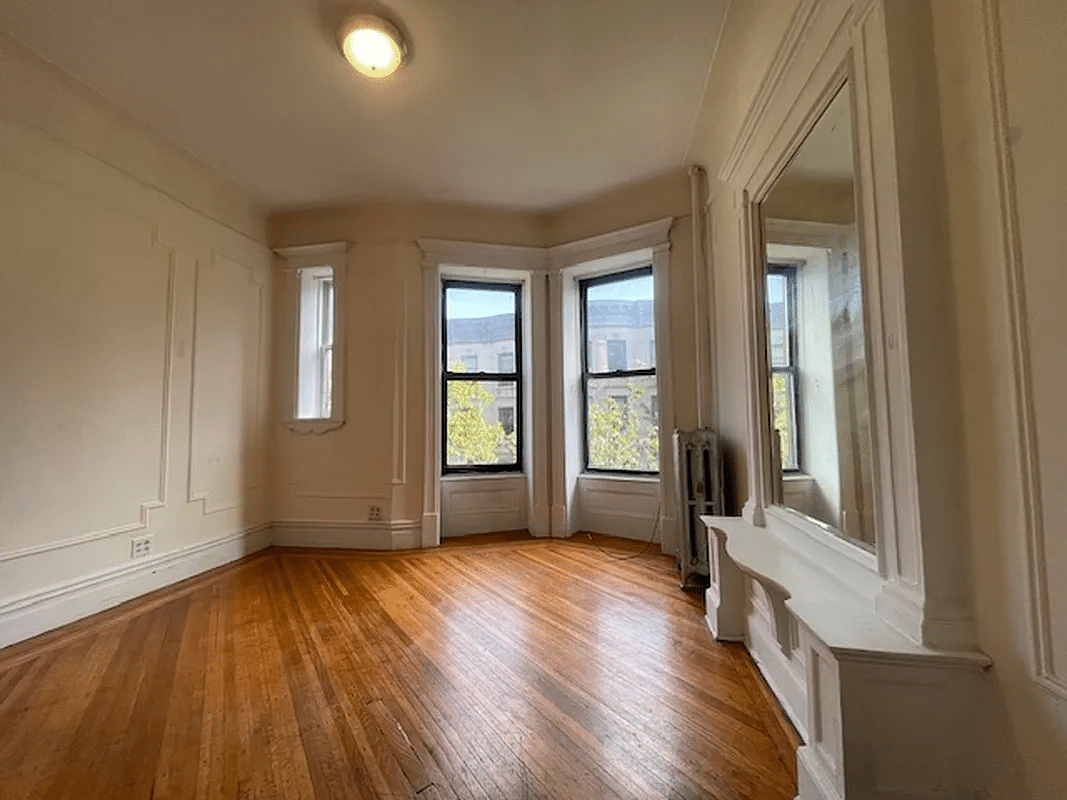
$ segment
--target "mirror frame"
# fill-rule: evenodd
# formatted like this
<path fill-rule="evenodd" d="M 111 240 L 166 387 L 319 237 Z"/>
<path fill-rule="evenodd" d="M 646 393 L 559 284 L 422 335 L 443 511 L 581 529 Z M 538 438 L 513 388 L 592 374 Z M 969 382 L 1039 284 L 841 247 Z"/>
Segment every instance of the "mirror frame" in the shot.
<path fill-rule="evenodd" d="M 848 93 L 852 132 L 850 155 L 853 172 L 853 196 L 855 223 L 847 225 L 772 218 L 763 213 L 764 204 L 797 155 L 845 88 L 854 85 L 853 69 L 849 60 L 840 69 L 798 134 L 802 134 L 780 169 L 751 201 L 759 210 L 755 235 L 759 237 L 756 252 L 764 254 L 764 276 L 758 287 L 754 286 L 763 316 L 760 330 L 764 355 L 764 381 L 762 389 L 766 394 L 768 420 L 773 419 L 772 409 L 773 401 L 769 377 L 770 372 L 767 319 L 766 274 L 770 258 L 768 254 L 769 236 L 776 230 L 790 241 L 775 241 L 776 244 L 823 248 L 841 245 L 845 228 L 855 228 L 850 239 L 859 252 L 862 299 L 864 370 L 869 413 L 874 421 L 872 375 L 867 367 L 870 363 L 871 316 L 877 312 L 879 298 L 871 296 L 868 287 L 872 280 L 867 263 L 868 259 L 860 201 L 859 151 L 855 131 L 857 118 L 853 92 Z M 765 515 L 785 515 L 782 521 L 817 536 L 823 532 L 831 534 L 843 542 L 876 556 L 877 550 L 879 515 L 877 437 L 872 425 L 871 435 L 872 505 L 870 512 L 874 522 L 875 542 L 869 543 L 849 536 L 840 528 L 785 504 L 778 483 L 778 467 L 771 451 L 763 464 L 768 489 L 764 511 Z M 773 423 L 769 423 L 768 444 L 773 443 Z"/>
<path fill-rule="evenodd" d="M 719 198 L 731 198 L 739 226 L 736 241 L 742 297 L 748 495 L 741 516 L 857 595 L 896 628 L 916 640 L 934 646 L 969 647 L 976 640 L 970 594 L 966 533 L 960 509 L 956 361 L 951 347 L 909 350 L 908 341 L 944 341 L 944 326 L 953 316 L 944 269 L 948 244 L 943 227 L 945 190 L 937 169 L 943 158 L 936 94 L 927 93 L 919 77 L 934 69 L 932 49 L 915 18 L 930 10 L 919 0 L 801 0 L 793 25 L 759 89 L 732 150 L 719 173 Z M 876 554 L 863 549 L 802 514 L 774 504 L 765 314 L 765 254 L 761 202 L 846 80 L 852 89 L 857 230 L 863 280 L 870 408 Z"/>
<path fill-rule="evenodd" d="M 860 121 L 854 50 L 850 49 L 825 79 L 803 117 L 794 123 L 791 135 L 776 142 L 779 147 L 770 149 L 745 189 L 744 225 L 747 230 L 749 274 L 746 284 L 751 317 L 747 328 L 755 354 L 750 354 L 749 367 L 756 396 L 749 401 L 756 418 L 750 425 L 756 446 L 752 448 L 750 475 L 754 481 L 744 516 L 790 535 L 798 533 L 829 548 L 866 569 L 883 574 L 879 557 L 885 522 L 881 498 L 883 464 L 879 452 L 884 415 L 879 413 L 878 370 L 884 369 L 885 362 L 876 352 L 877 333 L 883 329 L 880 311 L 881 300 L 877 277 L 877 264 L 872 255 L 865 222 L 864 186 L 869 182 L 861 166 Z M 839 93 L 847 85 L 852 87 L 850 109 L 853 126 L 852 152 L 856 206 L 856 237 L 860 255 L 868 393 L 872 423 L 871 444 L 876 545 L 873 551 L 847 538 L 839 529 L 776 501 L 772 438 L 769 374 L 767 364 L 766 275 L 767 221 L 762 212 L 763 202 Z"/>

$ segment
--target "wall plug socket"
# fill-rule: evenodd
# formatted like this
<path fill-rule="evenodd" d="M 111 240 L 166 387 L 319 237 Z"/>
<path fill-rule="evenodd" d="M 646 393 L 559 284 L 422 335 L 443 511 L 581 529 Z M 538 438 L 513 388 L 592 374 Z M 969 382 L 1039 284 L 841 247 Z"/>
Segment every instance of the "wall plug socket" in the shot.
<path fill-rule="evenodd" d="M 138 559 L 146 557 L 152 553 L 152 536 L 142 536 L 131 539 L 131 559 Z"/>

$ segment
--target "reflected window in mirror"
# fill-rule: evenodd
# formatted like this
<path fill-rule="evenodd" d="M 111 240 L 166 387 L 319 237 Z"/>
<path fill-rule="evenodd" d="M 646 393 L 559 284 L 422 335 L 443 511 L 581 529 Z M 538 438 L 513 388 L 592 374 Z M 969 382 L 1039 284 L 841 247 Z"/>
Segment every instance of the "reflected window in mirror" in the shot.
<path fill-rule="evenodd" d="M 797 426 L 797 387 L 798 379 L 796 338 L 797 334 L 796 295 L 797 268 L 793 265 L 769 264 L 767 271 L 768 346 L 770 359 L 773 421 L 779 437 L 778 444 L 782 469 L 788 472 L 797 472 L 800 468 L 800 438 Z"/>
<path fill-rule="evenodd" d="M 820 523 L 825 528 L 869 548 L 875 545 L 871 432 L 862 277 L 855 199 L 851 95 L 846 83 L 820 117 L 761 204 L 766 250 L 765 297 L 772 440 L 779 454 L 775 495 L 782 504 Z"/>

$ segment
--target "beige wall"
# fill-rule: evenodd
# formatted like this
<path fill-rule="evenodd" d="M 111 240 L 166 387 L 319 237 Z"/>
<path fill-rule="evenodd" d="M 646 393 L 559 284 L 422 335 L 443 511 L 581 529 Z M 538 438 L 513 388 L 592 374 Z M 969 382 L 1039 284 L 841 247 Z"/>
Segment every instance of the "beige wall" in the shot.
<path fill-rule="evenodd" d="M 1067 66 L 1060 55 L 1067 44 L 1067 16 L 1058 0 L 1018 0 L 980 4 L 959 0 L 933 4 L 948 184 L 953 269 L 955 279 L 965 439 L 967 495 L 975 574 L 975 590 L 982 646 L 993 658 L 1004 705 L 990 710 L 1007 716 L 1035 798 L 1067 797 L 1067 694 L 1057 697 L 1034 680 L 1033 601 L 1048 603 L 1045 629 L 1052 647 L 1050 668 L 1067 687 L 1067 508 L 1067 433 L 1062 399 L 1067 395 L 1067 363 L 1062 350 L 1067 337 L 1067 276 L 1063 256 L 1067 249 L 1067 164 L 1062 143 L 1067 137 L 1067 105 L 1064 100 Z M 1002 192 L 995 134 L 990 65 L 996 66 L 996 45 L 987 53 L 981 6 L 1000 13 L 1001 26 L 991 14 L 991 29 L 1001 34 L 1007 142 L 999 141 L 1014 167 L 1015 191 Z M 1032 376 L 1032 430 L 1027 431 L 1013 393 L 1013 350 Z M 1044 585 L 1033 579 L 1028 564 L 1028 512 L 1045 549 L 1039 560 L 1048 577 Z M 1036 496 L 1028 501 L 1021 466 L 1027 434 L 1033 435 Z M 1010 762 L 998 774 L 997 797 L 1017 796 Z M 1009 302 L 1017 297 L 1024 340 L 1014 349 Z M 1014 202 L 1018 217 L 1017 240 L 1003 215 L 1011 216 Z M 1012 287 L 1013 271 L 1020 280 L 1017 294 Z"/>
<path fill-rule="evenodd" d="M 1067 428 L 1061 402 L 1067 394 L 1067 361 L 1062 354 L 1067 335 L 1067 275 L 1063 255 L 1067 250 L 1067 166 L 1062 143 L 1067 137 L 1067 109 L 1061 88 L 1067 84 L 1067 66 L 1060 56 L 1067 42 L 1067 17 L 1059 0 L 986 1 L 937 0 L 931 4 L 938 73 L 928 77 L 939 93 L 947 180 L 955 320 L 946 320 L 945 331 L 958 330 L 966 522 L 970 536 L 981 647 L 995 660 L 982 723 L 987 750 L 983 765 L 991 797 L 1011 800 L 1033 796 L 1042 800 L 1067 796 L 1067 698 L 1045 688 L 1034 677 L 1034 601 L 1047 606 L 1044 629 L 1052 646 L 1048 667 L 1067 685 L 1067 496 Z M 796 4 L 794 0 L 763 0 L 732 4 L 690 156 L 715 175 L 734 140 Z M 738 227 L 733 200 L 712 186 L 711 239 L 718 395 L 717 420 L 729 446 L 736 506 L 745 498 L 745 432 Z M 1003 54 L 1008 150 L 1015 169 L 1016 187 L 1005 196 L 1001 190 L 983 12 L 1000 7 Z M 1013 394 L 1012 268 L 1011 231 L 1003 222 L 1013 207 L 1006 200 L 1018 202 L 1017 266 L 1025 303 L 1019 307 L 1024 346 L 1017 352 L 1032 378 L 1032 390 L 1018 404 Z M 1028 563 L 1028 517 L 1044 527 L 1038 564 L 1047 574 L 1046 584 L 1033 580 Z M 1029 436 L 1036 445 L 1034 460 L 1037 495 L 1027 496 L 1023 461 Z M 1032 405 L 1033 425 L 1029 431 L 1020 421 L 1027 405 Z"/>
<path fill-rule="evenodd" d="M 442 204 L 372 204 L 277 214 L 270 219 L 270 240 L 275 247 L 336 241 L 352 242 L 347 265 L 345 308 L 347 327 L 346 425 L 322 435 L 296 434 L 275 421 L 276 486 L 274 515 L 277 520 L 345 522 L 367 521 L 370 506 L 381 506 L 383 519 L 394 522 L 419 522 L 422 515 L 425 437 L 425 374 L 422 254 L 414 239 L 424 237 L 524 245 L 539 244 L 543 237 L 542 221 L 534 215 Z M 280 337 L 291 316 L 276 314 L 276 337 Z M 280 399 L 289 390 L 279 369 L 275 392 Z M 276 270 L 276 286 L 282 287 L 281 269 Z"/>
<path fill-rule="evenodd" d="M 280 247 L 336 241 L 352 241 L 347 271 L 347 422 L 341 429 L 318 435 L 301 435 L 275 424 L 275 519 L 284 521 L 350 523 L 368 521 L 370 506 L 382 506 L 383 518 L 394 523 L 413 523 L 421 519 L 425 462 L 426 376 L 422 253 L 414 240 L 424 238 L 541 247 L 604 233 L 669 216 L 679 217 L 672 235 L 672 276 L 679 275 L 679 289 L 672 294 L 672 316 L 679 316 L 673 333 L 677 340 L 692 340 L 692 327 L 687 328 L 684 315 L 691 306 L 691 230 L 688 223 L 689 188 L 685 173 L 680 171 L 545 215 L 443 204 L 366 204 L 343 208 L 307 210 L 274 214 L 269 220 L 270 244 Z M 692 416 L 692 391 L 676 393 L 683 422 Z M 275 391 L 279 399 L 289 390 L 279 368 Z M 291 320 L 281 312 L 276 317 L 276 337 Z M 693 350 L 691 345 L 683 352 L 679 382 L 686 386 L 685 353 Z M 279 290 L 283 281 L 279 268 L 274 279 Z"/>
<path fill-rule="evenodd" d="M 42 590 L 99 573 L 113 575 L 130 564 L 130 537 L 151 533 L 156 556 L 204 546 L 267 522 L 265 426 L 269 364 L 270 258 L 264 243 L 263 211 L 252 199 L 179 150 L 158 139 L 6 38 L 0 38 L 0 376 L 0 463 L 0 623 L 6 623 L 26 603 L 44 602 Z M 77 608 L 79 615 L 116 602 L 120 591 Z"/>
<path fill-rule="evenodd" d="M 855 223 L 855 198 L 851 181 L 824 181 L 782 176 L 778 180 L 762 207 L 766 218 L 820 222 L 842 225 Z"/>

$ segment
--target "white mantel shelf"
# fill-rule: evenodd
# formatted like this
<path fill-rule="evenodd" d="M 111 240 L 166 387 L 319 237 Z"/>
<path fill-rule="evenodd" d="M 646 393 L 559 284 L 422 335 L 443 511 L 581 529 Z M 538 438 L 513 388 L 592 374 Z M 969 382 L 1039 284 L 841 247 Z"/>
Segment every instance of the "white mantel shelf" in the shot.
<path fill-rule="evenodd" d="M 815 567 L 779 535 L 765 528 L 756 527 L 739 517 L 702 516 L 701 520 L 707 528 L 721 533 L 727 554 L 738 569 L 758 582 L 765 590 L 773 605 L 778 603 L 804 625 L 840 659 L 875 657 L 882 660 L 935 662 L 983 670 L 992 665 L 990 659 L 982 653 L 939 650 L 924 646 L 901 633 L 882 620 L 862 597 L 835 582 L 828 573 Z"/>
<path fill-rule="evenodd" d="M 973 711 L 992 661 L 979 651 L 953 651 L 929 647 L 903 634 L 878 615 L 872 595 L 849 581 L 855 575 L 818 561 L 786 535 L 736 517 L 701 516 L 708 533 L 710 585 L 706 593 L 707 625 L 717 640 L 743 640 L 806 743 L 798 751 L 798 800 L 952 800 L 973 795 L 974 736 L 962 736 L 961 731 L 974 731 Z"/>

